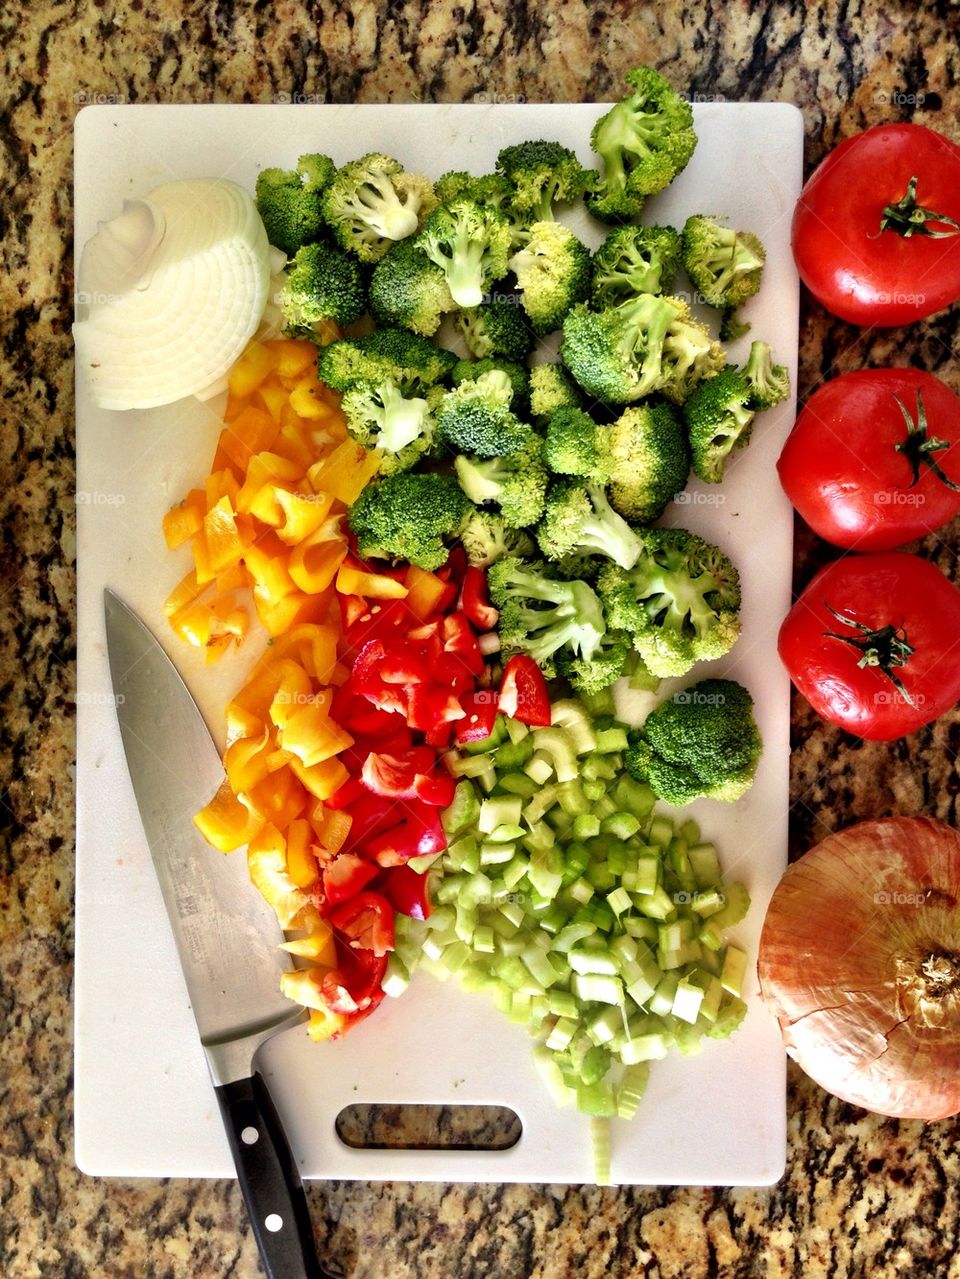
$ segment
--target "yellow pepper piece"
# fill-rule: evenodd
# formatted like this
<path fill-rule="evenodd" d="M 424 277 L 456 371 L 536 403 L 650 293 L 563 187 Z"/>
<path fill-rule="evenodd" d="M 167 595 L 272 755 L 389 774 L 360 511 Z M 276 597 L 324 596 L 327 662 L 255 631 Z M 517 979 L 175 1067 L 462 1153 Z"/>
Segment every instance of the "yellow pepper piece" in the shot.
<path fill-rule="evenodd" d="M 287 870 L 286 859 L 286 844 L 282 834 L 273 824 L 267 822 L 248 843 L 247 858 L 251 881 L 274 910 L 282 927 L 286 929 L 295 927 L 302 911 L 309 905 L 309 900 L 294 882 Z"/>
<path fill-rule="evenodd" d="M 252 789 L 246 797 L 251 806 L 266 819 L 281 829 L 285 829 L 295 820 L 302 815 L 307 805 L 307 793 L 289 767 L 284 767 L 272 773 Z M 291 763 L 299 763 L 294 758 Z"/>
<path fill-rule="evenodd" d="M 322 848 L 331 855 L 338 853 L 346 842 L 353 820 L 350 814 L 342 810 L 331 810 L 318 805 L 311 817 L 317 838 Z"/>
<path fill-rule="evenodd" d="M 342 761 L 334 756 L 308 768 L 296 756 L 290 763 L 290 770 L 299 780 L 309 793 L 319 800 L 326 800 L 348 780 L 349 773 Z"/>
<path fill-rule="evenodd" d="M 228 385 L 231 394 L 238 398 L 248 398 L 277 366 L 279 362 L 279 354 L 263 343 L 251 340 L 228 376 Z"/>
<path fill-rule="evenodd" d="M 204 517 L 203 526 L 203 536 L 206 552 L 206 562 L 213 574 L 217 575 L 224 570 L 239 563 L 243 557 L 244 547 L 239 534 L 230 500 L 225 496 L 220 499 Z"/>
<path fill-rule="evenodd" d="M 446 584 L 437 576 L 414 565 L 410 565 L 405 575 L 404 582 L 408 592 L 407 599 L 407 606 L 417 619 L 424 622 L 435 610 L 446 589 Z"/>
<path fill-rule="evenodd" d="M 290 379 L 299 377 L 316 362 L 317 353 L 315 344 L 309 340 L 289 338 L 285 339 L 273 339 L 263 344 L 277 355 L 276 376 L 281 379 Z"/>
<path fill-rule="evenodd" d="M 282 943 L 281 948 L 302 959 L 311 960 L 324 967 L 331 968 L 336 966 L 336 949 L 332 929 L 321 919 L 322 928 L 303 937 Z"/>
<path fill-rule="evenodd" d="M 204 491 L 200 489 L 192 489 L 181 503 L 167 512 L 163 519 L 163 531 L 167 547 L 172 550 L 177 548 L 201 529 L 206 508 L 206 500 Z"/>
<path fill-rule="evenodd" d="M 294 545 L 303 541 L 321 527 L 328 516 L 333 503 L 333 496 L 327 493 L 301 493 L 275 489 L 274 499 L 281 512 L 282 521 L 277 528 L 277 535 L 285 544 Z"/>
<path fill-rule="evenodd" d="M 312 466 L 307 474 L 310 482 L 315 491 L 327 491 L 346 505 L 351 505 L 357 498 L 365 485 L 379 470 L 380 462 L 374 452 L 368 452 L 350 438 L 338 445 L 329 456 Z"/>
<path fill-rule="evenodd" d="M 319 968 L 311 968 L 288 971 L 281 975 L 281 989 L 284 995 L 295 1002 L 322 1013 L 327 1013 L 327 1005 L 321 993 L 321 984 L 327 970 Z M 336 1014 L 328 1014 L 333 1018 L 342 1019 Z M 335 1033 L 338 1027 L 334 1026 L 329 1033 Z"/>
<path fill-rule="evenodd" d="M 348 543 L 339 530 L 339 516 L 318 529 L 305 540 L 292 549 L 288 563 L 289 576 L 305 594 L 314 595 L 326 590 L 333 582 L 348 550 Z"/>
<path fill-rule="evenodd" d="M 319 866 L 315 855 L 311 848 L 312 832 L 309 822 L 302 818 L 294 821 L 286 831 L 286 865 L 291 878 L 299 888 L 308 888 L 320 878 Z"/>
<path fill-rule="evenodd" d="M 208 843 L 220 851 L 226 853 L 248 843 L 261 825 L 261 821 L 238 800 L 228 781 L 224 780 L 213 798 L 194 818 L 194 822 Z"/>
<path fill-rule="evenodd" d="M 329 708 L 320 703 L 296 707 L 277 730 L 278 740 L 282 749 L 296 756 L 308 770 L 351 746 L 354 740 L 346 731 L 329 719 Z"/>
<path fill-rule="evenodd" d="M 407 586 L 391 577 L 373 572 L 361 567 L 357 561 L 347 561 L 342 564 L 337 575 L 336 588 L 341 595 L 360 595 L 368 598 L 397 599 L 405 598 L 409 592 Z"/>

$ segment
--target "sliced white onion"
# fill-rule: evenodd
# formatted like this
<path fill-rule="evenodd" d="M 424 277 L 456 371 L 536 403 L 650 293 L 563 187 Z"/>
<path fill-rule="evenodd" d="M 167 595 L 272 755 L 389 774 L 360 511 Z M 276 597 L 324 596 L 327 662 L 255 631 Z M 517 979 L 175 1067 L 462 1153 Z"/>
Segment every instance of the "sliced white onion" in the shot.
<path fill-rule="evenodd" d="M 259 325 L 268 297 L 271 264 L 266 233 L 251 196 L 235 183 L 220 179 L 193 179 L 162 184 L 141 201 L 128 202 L 119 217 L 103 224 L 83 249 L 77 279 L 78 318 L 74 328 L 78 365 L 84 372 L 96 404 L 107 409 L 150 408 L 218 387 Z"/>

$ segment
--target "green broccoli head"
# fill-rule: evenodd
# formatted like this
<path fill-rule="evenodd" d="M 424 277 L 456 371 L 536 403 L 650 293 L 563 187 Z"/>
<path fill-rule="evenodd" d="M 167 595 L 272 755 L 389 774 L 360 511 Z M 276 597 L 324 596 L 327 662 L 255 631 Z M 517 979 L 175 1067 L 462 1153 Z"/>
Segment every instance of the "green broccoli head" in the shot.
<path fill-rule="evenodd" d="M 444 272 L 453 301 L 460 307 L 477 307 L 490 286 L 505 275 L 511 244 L 511 231 L 509 222 L 495 207 L 467 197 L 458 197 L 440 206 L 431 213 L 416 239 L 417 246 Z"/>
<path fill-rule="evenodd" d="M 628 408 L 605 432 L 610 504 L 626 519 L 638 523 L 649 523 L 659 518 L 670 501 L 685 488 L 690 468 L 690 455 L 684 427 L 669 403 L 636 405 Z"/>
<path fill-rule="evenodd" d="M 650 785 L 660 799 L 678 807 L 704 795 L 728 803 L 740 798 L 752 784 L 762 749 L 761 737 L 753 716 L 753 698 L 741 684 L 727 679 L 706 679 L 680 692 L 654 709 L 648 716 L 641 729 L 632 731 L 624 764 L 631 776 Z"/>
<path fill-rule="evenodd" d="M 689 439 L 693 468 L 698 477 L 709 483 L 722 482 L 729 457 L 734 449 L 743 447 L 749 442 L 755 411 L 748 407 L 752 390 L 741 369 L 729 364 L 721 372 L 700 384 L 693 392 L 683 407 Z"/>
<path fill-rule="evenodd" d="M 682 529 L 645 529 L 639 534 L 643 545 L 639 558 L 629 571 L 612 564 L 603 566 L 597 583 L 609 627 L 628 631 L 633 637 L 634 645 L 650 672 L 661 678 L 682 675 L 698 661 L 716 658 L 728 652 L 740 634 L 740 577 L 730 560 L 719 548 Z"/>
<path fill-rule="evenodd" d="M 495 371 L 505 374 L 510 383 L 512 394 L 510 406 L 514 412 L 522 415 L 529 407 L 529 372 L 523 364 L 498 357 L 487 357 L 475 360 L 463 359 L 458 361 L 451 373 L 451 381 L 455 387 L 467 382 L 475 381 L 487 373 Z"/>
<path fill-rule="evenodd" d="M 383 328 L 363 337 L 338 340 L 320 349 L 318 356 L 318 376 L 320 381 L 335 390 L 344 392 L 356 381 L 376 382 L 390 377 L 406 390 L 429 387 L 448 377 L 457 360 L 457 356 L 425 338 L 403 329 Z"/>
<path fill-rule="evenodd" d="M 590 254 L 584 244 L 564 225 L 551 221 L 534 222 L 524 246 L 510 258 L 508 265 L 516 277 L 523 307 L 536 335 L 543 336 L 559 329 L 570 308 L 588 298 L 590 289 Z"/>
<path fill-rule="evenodd" d="M 416 232 L 421 221 L 437 205 L 432 186 L 423 176 L 406 173 L 399 162 L 381 153 L 370 153 L 340 168 L 325 193 L 323 205 L 324 215 L 334 237 L 343 248 L 356 254 L 361 261 L 370 263 L 379 261 L 395 241 L 402 240 Z"/>
<path fill-rule="evenodd" d="M 498 559 L 488 570 L 488 584 L 492 600 L 500 610 L 499 634 L 504 652 L 527 652 L 548 676 L 556 674 L 555 655 L 562 649 L 568 650 L 571 656 L 590 661 L 598 654 L 606 629 L 601 604 L 595 592 L 586 582 L 558 580 L 550 575 L 542 562 L 523 560 L 514 555 Z"/>
<path fill-rule="evenodd" d="M 556 409 L 550 417 L 546 431 L 543 450 L 544 460 L 549 470 L 558 475 L 581 477 L 596 484 L 606 484 L 610 474 L 609 428 L 599 425 L 585 411 L 565 405 Z"/>
<path fill-rule="evenodd" d="M 723 366 L 724 352 L 702 324 L 694 320 L 686 303 L 679 298 L 642 294 L 618 306 L 595 313 L 582 304 L 573 308 L 564 321 L 561 357 L 581 387 L 597 399 L 612 404 L 628 404 L 657 391 L 681 404 L 699 380 L 718 371 Z"/>
<path fill-rule="evenodd" d="M 744 374 L 750 389 L 748 407 L 758 411 L 772 407 L 786 398 L 790 391 L 789 375 L 785 366 L 774 364 L 771 349 L 767 343 L 757 340 L 752 343 L 748 359 L 743 369 Z"/>
<path fill-rule="evenodd" d="M 461 487 L 471 501 L 478 505 L 496 504 L 506 526 L 522 528 L 535 524 L 543 512 L 548 476 L 541 459 L 541 440 L 531 431 L 524 446 L 519 450 L 504 456 L 487 459 L 475 459 L 462 454 L 455 458 L 455 471 Z"/>
<path fill-rule="evenodd" d="M 498 173 L 476 176 L 464 171 L 449 171 L 440 177 L 434 185 L 435 195 L 441 205 L 459 198 L 466 198 L 504 211 L 511 204 L 513 193 L 512 185 L 503 175 Z"/>
<path fill-rule="evenodd" d="M 502 457 L 528 447 L 534 434 L 530 427 L 522 423 L 511 411 L 512 385 L 507 374 L 499 369 L 493 369 L 472 381 L 465 381 L 444 396 L 437 415 L 440 439 L 452 452 L 473 454 L 482 458 Z"/>
<path fill-rule="evenodd" d="M 509 146 L 499 152 L 496 168 L 512 185 L 512 202 L 517 211 L 532 221 L 545 221 L 554 219 L 554 205 L 578 201 L 592 185 L 595 175 L 582 167 L 574 152 L 556 141 L 537 140 Z"/>
<path fill-rule="evenodd" d="M 296 170 L 287 171 L 277 168 L 264 169 L 257 177 L 255 191 L 257 208 L 265 227 L 269 242 L 292 258 L 301 247 L 320 238 L 324 228 L 323 197 L 337 170 L 330 157 L 316 154 L 300 156 Z"/>
<path fill-rule="evenodd" d="M 611 506 L 601 485 L 562 480 L 553 483 L 548 490 L 543 517 L 535 532 L 540 548 L 549 561 L 567 556 L 591 553 L 608 558 L 625 569 L 631 568 L 636 562 L 643 544 L 639 536 Z"/>
<path fill-rule="evenodd" d="M 696 145 L 692 111 L 689 103 L 678 95 L 661 75 L 650 67 L 638 67 L 625 77 L 632 91 L 596 122 L 591 135 L 591 145 L 602 161 L 602 174 L 593 191 L 586 194 L 587 206 L 594 215 L 607 222 L 635 221 L 641 212 L 645 198 L 664 189 L 687 164 Z"/>
<path fill-rule="evenodd" d="M 526 321 L 522 307 L 512 294 L 495 295 L 475 307 L 460 311 L 456 318 L 456 324 L 470 353 L 478 359 L 498 357 L 513 361 L 523 361 L 531 349 L 533 336 Z"/>
<path fill-rule="evenodd" d="M 381 461 L 379 475 L 386 475 L 409 469 L 431 450 L 435 440 L 436 428 L 434 413 L 444 393 L 440 387 L 431 388 L 424 397 L 404 395 L 400 386 L 392 378 L 379 382 L 355 382 L 344 395 L 341 404 L 349 434 L 366 449 L 376 452 Z"/>
<path fill-rule="evenodd" d="M 555 663 L 558 674 L 566 678 L 576 691 L 587 694 L 598 693 L 609 687 L 627 671 L 633 652 L 629 634 L 608 630 L 604 635 L 594 655 L 589 659 L 574 655 L 565 648 L 556 653 Z"/>
<path fill-rule="evenodd" d="M 500 515 L 490 510 L 474 510 L 466 522 L 460 535 L 460 539 L 471 565 L 487 567 L 506 555 L 525 557 L 536 554 L 536 543 L 524 530 L 508 527 Z"/>
<path fill-rule="evenodd" d="M 681 242 L 679 233 L 672 227 L 650 226 L 624 226 L 614 228 L 593 255 L 592 302 L 597 309 L 615 306 L 642 293 L 661 294 L 669 291 L 680 265 Z"/>
<path fill-rule="evenodd" d="M 348 524 L 356 536 L 360 556 L 381 559 L 407 561 L 429 571 L 439 568 L 447 559 L 448 549 L 444 540 L 457 538 L 471 510 L 470 503 L 452 477 L 437 474 L 400 471 L 368 484 L 348 512 Z"/>
<path fill-rule="evenodd" d="M 759 239 L 751 232 L 729 230 L 710 217 L 695 215 L 687 219 L 682 232 L 682 261 L 689 278 L 706 303 L 717 308 L 735 308 L 757 292 L 760 286 L 766 251 Z"/>
<path fill-rule="evenodd" d="M 439 327 L 443 314 L 457 309 L 448 289 L 444 273 L 417 248 L 409 238 L 395 243 L 374 268 L 370 279 L 369 296 L 371 313 L 378 324 L 405 328 L 425 336 L 432 336 Z"/>
<path fill-rule="evenodd" d="M 559 363 L 541 363 L 533 366 L 530 371 L 530 415 L 539 423 L 545 424 L 559 408 L 582 408 L 584 401 L 581 391 L 563 365 Z"/>
<path fill-rule="evenodd" d="M 293 336 L 316 337 L 320 325 L 331 321 L 340 326 L 352 325 L 366 310 L 366 296 L 361 269 L 356 260 L 321 242 L 304 245 L 298 250 L 286 272 L 278 300 L 281 310 L 284 333 Z"/>

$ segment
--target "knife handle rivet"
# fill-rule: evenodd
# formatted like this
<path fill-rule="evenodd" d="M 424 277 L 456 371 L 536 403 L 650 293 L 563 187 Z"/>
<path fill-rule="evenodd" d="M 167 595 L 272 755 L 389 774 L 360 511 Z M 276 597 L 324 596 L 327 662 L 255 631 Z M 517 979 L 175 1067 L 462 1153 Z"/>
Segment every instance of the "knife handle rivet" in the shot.
<path fill-rule="evenodd" d="M 283 1225 L 283 1219 L 279 1214 L 273 1213 L 265 1217 L 264 1224 L 267 1230 L 275 1233 L 282 1229 Z"/>
<path fill-rule="evenodd" d="M 243 1142 L 248 1145 L 253 1145 L 257 1143 L 260 1135 L 258 1130 L 252 1126 L 247 1126 L 242 1131 L 240 1135 Z"/>

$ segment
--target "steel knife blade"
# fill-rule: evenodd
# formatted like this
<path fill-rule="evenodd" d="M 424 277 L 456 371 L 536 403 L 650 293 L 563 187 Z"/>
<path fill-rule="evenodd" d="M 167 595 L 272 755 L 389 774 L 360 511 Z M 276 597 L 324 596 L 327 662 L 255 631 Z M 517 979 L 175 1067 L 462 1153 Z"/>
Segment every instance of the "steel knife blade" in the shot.
<path fill-rule="evenodd" d="M 293 962 L 279 947 L 284 938 L 274 912 L 250 884 L 244 853 L 221 854 L 206 843 L 193 821 L 194 814 L 207 803 L 223 779 L 223 767 L 213 739 L 184 681 L 152 632 L 120 598 L 109 590 L 104 593 L 107 651 L 123 747 L 136 801 L 174 936 L 188 992 L 264 1268 L 270 1279 L 323 1279 L 300 1176 L 262 1076 L 254 1069 L 254 1052 L 268 1037 L 302 1022 L 304 1014 L 280 993 L 280 976 Z"/>

